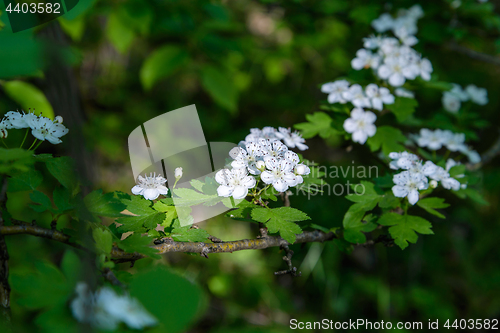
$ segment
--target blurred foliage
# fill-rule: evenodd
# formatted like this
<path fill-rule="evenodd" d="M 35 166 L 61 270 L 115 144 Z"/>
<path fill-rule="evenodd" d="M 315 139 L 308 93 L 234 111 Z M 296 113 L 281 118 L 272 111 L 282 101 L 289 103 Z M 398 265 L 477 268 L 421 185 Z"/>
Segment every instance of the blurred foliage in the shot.
<path fill-rule="evenodd" d="M 345 76 L 364 82 L 370 81 L 369 72 L 351 70 L 350 62 L 364 37 L 372 33 L 370 22 L 382 13 L 412 6 L 412 1 L 387 2 L 335 0 L 253 1 L 153 0 L 101 1 L 80 0 L 74 9 L 55 21 L 14 35 L 3 10 L 0 19 L 5 26 L 0 32 L 0 111 L 29 107 L 30 98 L 38 98 L 56 114 L 84 114 L 79 122 L 73 122 L 69 135 L 81 135 L 93 169 L 91 182 L 83 182 L 88 200 L 110 200 L 87 188 L 129 192 L 134 183 L 129 164 L 127 137 L 134 128 L 159 114 L 195 103 L 208 141 L 239 142 L 252 127 L 289 126 L 308 120 L 317 127 L 299 127 L 310 140 L 304 157 L 321 165 L 378 165 L 382 177 L 388 168 L 371 159 L 368 146 L 352 146 L 338 134 L 338 121 L 327 119 L 318 110 L 322 95 L 318 85 Z M 351 246 L 341 241 L 292 246 L 302 278 L 272 275 L 276 268 L 284 265 L 277 249 L 210 255 L 210 259 L 184 254 L 166 254 L 161 262 L 171 270 L 151 270 L 152 258 L 117 266 L 119 280 L 130 284 L 130 291 L 172 331 L 213 332 L 286 332 L 291 318 L 306 321 L 328 319 L 336 321 L 363 318 L 370 320 L 417 321 L 500 317 L 500 297 L 497 240 L 500 230 L 499 198 L 500 174 L 498 157 L 483 167 L 476 182 L 490 206 L 467 202 L 451 194 L 447 195 L 446 221 L 426 213 L 433 226 L 434 235 L 426 235 L 404 251 L 379 245 L 342 252 Z M 481 109 L 479 119 L 456 119 L 464 131 L 472 121 L 478 121 L 477 134 L 466 132 L 479 152 L 485 152 L 498 137 L 498 64 L 477 60 L 453 49 L 454 43 L 497 59 L 500 52 L 500 19 L 497 1 L 486 2 L 441 0 L 421 3 L 426 15 L 419 22 L 417 49 L 430 59 L 434 67 L 433 81 L 473 84 L 489 89 L 489 104 Z M 96 264 L 83 259 L 81 264 L 67 245 L 25 235 L 6 237 L 10 253 L 13 323 L 23 332 L 66 332 L 77 329 L 67 306 L 69 292 L 81 276 L 88 278 Z M 79 189 L 51 163 L 65 163 L 60 157 L 37 162 L 20 150 L 14 164 L 2 163 L 1 173 L 23 173 L 36 164 L 36 172 L 9 180 L 8 209 L 14 218 L 48 227 L 55 216 L 73 206 L 65 198 L 76 197 Z M 316 195 L 307 198 L 291 196 L 292 205 L 307 213 L 316 224 L 328 229 L 344 226 L 342 219 L 350 204 L 343 196 Z M 421 89 L 418 106 L 408 106 L 409 112 L 394 115 L 401 122 L 415 114 L 431 126 L 447 128 L 451 120 L 434 115 L 442 108 L 439 89 Z M 258 234 L 255 226 L 221 217 L 203 223 L 203 229 L 224 240 L 251 238 Z M 62 88 L 49 85 L 53 66 L 59 69 L 68 66 L 72 69 L 63 87 L 76 83 L 80 109 L 70 109 L 50 92 Z M 108 253 L 110 237 L 99 231 L 81 238 L 95 239 L 102 254 Z M 74 152 L 72 144 L 64 143 L 57 149 L 41 146 L 39 151 L 61 155 Z M 348 174 L 347 179 L 327 178 L 331 186 L 362 180 Z M 111 211 L 88 212 L 87 219 L 115 215 Z M 60 218 L 58 228 L 75 222 L 70 218 Z M 11 156 L 1 150 L 0 161 L 10 161 Z M 27 209 L 30 201 L 38 202 L 37 209 Z M 39 97 L 38 90 L 47 96 L 48 102 Z M 351 236 L 356 239 L 362 233 L 357 230 Z M 400 134 L 393 132 L 397 146 Z"/>

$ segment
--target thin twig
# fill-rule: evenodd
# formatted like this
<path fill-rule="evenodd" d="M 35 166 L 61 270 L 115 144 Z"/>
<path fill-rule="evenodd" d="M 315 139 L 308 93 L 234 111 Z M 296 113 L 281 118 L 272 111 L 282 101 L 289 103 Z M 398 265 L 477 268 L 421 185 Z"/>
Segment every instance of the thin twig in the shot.
<path fill-rule="evenodd" d="M 298 277 L 302 276 L 300 270 L 298 273 L 297 268 L 298 267 L 294 267 L 291 260 L 294 253 L 293 251 L 289 249 L 288 245 L 284 244 L 279 247 L 285 251 L 285 256 L 283 256 L 283 260 L 287 263 L 288 269 L 286 270 L 278 271 L 273 274 L 278 275 L 284 275 L 289 274 L 293 277 Z"/>
<path fill-rule="evenodd" d="M 122 288 L 126 288 L 126 286 L 117 278 L 113 272 L 113 271 L 108 268 L 106 268 L 103 270 L 103 274 L 102 274 L 105 279 L 109 281 L 114 285 L 116 286 L 120 286 Z"/>
<path fill-rule="evenodd" d="M 447 44 L 447 47 L 452 50 L 463 54 L 473 59 L 491 64 L 493 64 L 497 66 L 500 66 L 500 58 L 495 56 L 490 55 L 479 52 L 458 44 L 455 42 L 451 42 Z"/>
<path fill-rule="evenodd" d="M 477 163 L 473 164 L 468 164 L 467 166 L 469 170 L 476 170 L 483 166 L 483 165 L 488 163 L 495 157 L 500 154 L 500 135 L 498 138 L 492 146 L 485 152 L 481 155 L 481 161 Z"/>

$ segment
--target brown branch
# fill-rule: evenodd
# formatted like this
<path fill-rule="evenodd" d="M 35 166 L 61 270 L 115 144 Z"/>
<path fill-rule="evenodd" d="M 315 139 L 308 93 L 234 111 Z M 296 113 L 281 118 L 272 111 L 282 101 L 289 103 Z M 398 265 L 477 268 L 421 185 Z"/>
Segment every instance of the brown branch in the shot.
<path fill-rule="evenodd" d="M 157 249 L 159 254 L 174 252 L 185 252 L 205 254 L 216 253 L 230 253 L 243 250 L 255 250 L 281 246 L 288 246 L 290 243 L 278 236 L 268 236 L 263 238 L 253 239 L 248 239 L 218 243 L 190 242 L 181 242 L 169 241 L 152 247 Z M 329 241 L 338 237 L 332 232 L 327 233 L 316 230 L 312 231 L 306 231 L 296 236 L 296 241 L 292 244 L 315 242 L 322 242 Z M 111 253 L 112 260 L 119 263 L 133 261 L 147 257 L 146 255 L 138 253 L 128 253 L 114 246 Z"/>
<path fill-rule="evenodd" d="M 5 235 L 28 234 L 49 239 L 57 241 L 63 243 L 67 244 L 76 248 L 88 251 L 87 249 L 80 245 L 70 241 L 70 236 L 56 230 L 43 228 L 35 225 L 20 222 L 23 224 L 8 226 L 0 226 L 0 234 L 2 237 Z"/>
<path fill-rule="evenodd" d="M 483 165 L 488 163 L 495 157 L 500 154 L 500 135 L 499 137 L 491 147 L 485 152 L 481 155 L 481 161 L 477 163 L 473 164 L 468 164 L 467 166 L 469 170 L 476 170 L 483 166 Z"/>
<path fill-rule="evenodd" d="M 467 47 L 460 45 L 455 42 L 451 42 L 446 45 L 449 49 L 463 54 L 473 59 L 484 62 L 492 64 L 498 66 L 500 66 L 500 58 L 498 57 L 478 52 Z"/>

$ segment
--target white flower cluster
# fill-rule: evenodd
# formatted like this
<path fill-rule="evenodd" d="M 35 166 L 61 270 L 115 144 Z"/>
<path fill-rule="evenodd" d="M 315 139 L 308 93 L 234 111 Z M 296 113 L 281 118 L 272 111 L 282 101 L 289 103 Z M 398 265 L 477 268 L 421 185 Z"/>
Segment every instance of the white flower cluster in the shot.
<path fill-rule="evenodd" d="M 303 182 L 303 175 L 308 175 L 310 171 L 309 167 L 300 163 L 299 156 L 288 148 L 296 148 L 303 150 L 309 148 L 304 144 L 305 140 L 297 133 L 293 133 L 289 130 L 281 127 L 277 130 L 271 127 L 266 127 L 262 129 L 251 129 L 251 133 L 246 137 L 245 141 L 240 142 L 239 146 L 232 149 L 229 154 L 232 159 L 231 165 L 232 169 L 225 168 L 216 173 L 215 179 L 220 185 L 217 190 L 219 196 L 226 197 L 231 196 L 235 199 L 242 199 L 246 197 L 250 189 L 255 187 L 259 178 L 266 184 L 272 185 L 279 192 L 284 192 L 289 188 L 297 185 Z"/>
<path fill-rule="evenodd" d="M 471 101 L 476 104 L 481 105 L 486 105 L 488 102 L 487 90 L 483 88 L 479 88 L 474 85 L 468 85 L 464 90 L 461 86 L 457 84 L 453 84 L 453 88 L 449 91 L 444 91 L 442 98 L 442 102 L 444 109 L 452 113 L 456 113 L 459 111 L 462 102 Z"/>
<path fill-rule="evenodd" d="M 415 5 L 409 9 L 400 11 L 398 17 L 394 19 L 390 14 L 383 14 L 371 23 L 377 32 L 381 33 L 391 30 L 397 38 L 382 36 L 371 36 L 364 39 L 364 48 L 357 51 L 356 56 L 351 63 L 352 67 L 357 70 L 372 68 L 378 77 L 388 81 L 390 85 L 397 87 L 402 86 L 406 80 L 413 80 L 419 76 L 425 80 L 430 80 L 430 75 L 433 70 L 432 65 L 428 59 L 422 58 L 420 54 L 411 47 L 419 42 L 415 36 L 417 29 L 417 20 L 423 16 L 423 11 L 419 5 Z"/>
<path fill-rule="evenodd" d="M 416 142 L 420 147 L 432 150 L 438 150 L 444 147 L 453 152 L 460 152 L 467 156 L 471 163 L 477 163 L 481 161 L 480 155 L 465 144 L 465 134 L 461 133 L 454 133 L 448 130 L 442 130 L 438 129 L 434 131 L 427 129 L 420 129 L 420 135 L 415 135 L 414 138 Z"/>
<path fill-rule="evenodd" d="M 10 111 L 5 114 L 5 116 L 0 123 L 0 138 L 5 138 L 9 135 L 7 129 L 16 129 L 31 128 L 32 135 L 37 139 L 42 141 L 46 140 L 53 144 L 58 144 L 63 142 L 59 139 L 70 131 L 62 124 L 63 120 L 61 116 L 57 116 L 54 120 L 42 116 L 38 116 L 31 112 L 26 113 L 22 112 L 22 113 L 15 111 Z"/>
<path fill-rule="evenodd" d="M 467 184 L 462 184 L 456 179 L 450 176 L 449 170 L 457 164 L 454 160 L 449 159 L 446 164 L 446 169 L 436 165 L 430 161 L 423 162 L 416 155 L 406 152 L 399 153 L 393 152 L 388 155 L 393 161 L 390 162 L 390 168 L 394 170 L 403 169 L 403 172 L 394 175 L 393 180 L 395 184 L 392 188 L 393 194 L 397 197 L 407 197 L 410 204 L 414 205 L 419 199 L 419 191 L 429 188 L 429 179 L 431 179 L 431 186 L 436 187 L 439 181 L 443 188 L 456 191 L 461 188 L 465 188 Z M 462 175 L 456 177 L 459 178 L 464 176 Z"/>
<path fill-rule="evenodd" d="M 384 87 L 380 87 L 375 84 L 368 84 L 364 90 L 359 84 L 350 85 L 349 81 L 343 80 L 336 80 L 338 81 L 322 84 L 321 91 L 328 94 L 328 102 L 332 104 L 337 103 L 346 104 L 344 103 L 351 102 L 355 107 L 362 108 L 372 108 L 382 112 L 384 104 L 394 104 L 395 98 L 390 92 L 390 90 Z"/>
<path fill-rule="evenodd" d="M 145 175 L 144 177 L 139 175 L 137 179 L 137 184 L 130 191 L 135 195 L 142 195 L 145 199 L 150 200 L 154 200 L 158 198 L 160 194 L 165 196 L 168 192 L 168 188 L 164 185 L 168 180 L 160 175 L 152 174 L 152 172 L 149 176 Z M 177 169 L 176 172 L 177 175 Z"/>
<path fill-rule="evenodd" d="M 79 282 L 76 287 L 77 298 L 72 301 L 70 305 L 73 315 L 79 322 L 87 323 L 98 329 L 109 330 L 115 330 L 121 322 L 125 323 L 129 328 L 139 330 L 148 327 L 156 325 L 157 321 L 138 301 L 138 300 L 127 295 L 119 295 L 112 289 L 108 287 L 103 287 L 94 293 L 90 292 L 86 283 Z"/>
<path fill-rule="evenodd" d="M 352 133 L 352 140 L 361 144 L 365 143 L 368 137 L 373 136 L 376 132 L 376 127 L 374 123 L 377 118 L 373 112 L 364 110 L 363 108 L 371 108 L 379 111 L 383 110 L 384 105 L 393 104 L 396 98 L 391 94 L 390 90 L 384 87 L 380 87 L 375 84 L 368 84 L 364 90 L 359 84 L 350 85 L 349 81 L 343 80 L 337 80 L 337 81 L 324 84 L 321 89 L 323 93 L 328 93 L 328 99 L 329 103 L 352 103 L 355 108 L 351 111 L 350 118 L 346 119 L 343 126 L 347 133 Z"/>

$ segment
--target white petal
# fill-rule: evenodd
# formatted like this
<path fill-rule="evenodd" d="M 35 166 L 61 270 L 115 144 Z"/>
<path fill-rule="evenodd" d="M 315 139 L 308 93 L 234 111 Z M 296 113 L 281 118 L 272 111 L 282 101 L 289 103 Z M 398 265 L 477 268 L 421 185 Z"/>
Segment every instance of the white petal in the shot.
<path fill-rule="evenodd" d="M 261 175 L 260 176 L 263 182 L 267 184 L 269 184 L 273 182 L 275 178 L 273 174 L 272 174 L 268 171 L 263 171 Z"/>
<path fill-rule="evenodd" d="M 252 188 L 256 185 L 256 181 L 254 177 L 250 176 L 247 176 L 243 178 L 241 182 L 244 186 L 248 188 Z"/>
<path fill-rule="evenodd" d="M 405 82 L 405 78 L 402 74 L 396 73 L 395 73 L 391 75 L 389 79 L 389 83 L 393 86 L 397 87 L 403 85 Z"/>
<path fill-rule="evenodd" d="M 156 189 L 145 189 L 143 193 L 144 198 L 148 200 L 153 200 L 157 199 L 160 194 L 158 190 Z"/>
<path fill-rule="evenodd" d="M 411 205 L 414 205 L 419 199 L 419 192 L 416 190 L 411 190 L 408 195 L 408 200 Z"/>
<path fill-rule="evenodd" d="M 241 199 L 245 198 L 248 193 L 248 188 L 244 186 L 236 186 L 233 191 L 232 195 L 234 199 Z"/>
<path fill-rule="evenodd" d="M 279 192 L 285 192 L 288 188 L 289 187 L 287 183 L 284 180 L 280 179 L 273 183 L 274 188 Z"/>
<path fill-rule="evenodd" d="M 233 192 L 234 187 L 222 185 L 218 187 L 217 190 L 218 195 L 224 197 L 230 197 Z"/>
<path fill-rule="evenodd" d="M 32 135 L 39 140 L 43 141 L 45 140 L 45 136 L 42 134 L 41 130 L 37 129 L 33 129 L 32 131 Z"/>
<path fill-rule="evenodd" d="M 137 185 L 135 186 L 131 189 L 131 192 L 136 195 L 142 195 L 142 194 L 144 190 L 145 189 Z"/>
<path fill-rule="evenodd" d="M 399 197 L 406 197 L 408 193 L 408 192 L 406 189 L 406 187 L 400 185 L 396 185 L 392 187 L 392 189 L 394 196 Z"/>
<path fill-rule="evenodd" d="M 156 188 L 160 194 L 164 195 L 168 194 L 168 188 L 164 186 L 160 185 L 161 186 L 157 186 Z"/>
<path fill-rule="evenodd" d="M 365 132 L 361 130 L 356 130 L 352 135 L 352 140 L 353 142 L 357 142 L 361 144 L 364 144 L 366 141 L 368 137 L 366 133 Z"/>

